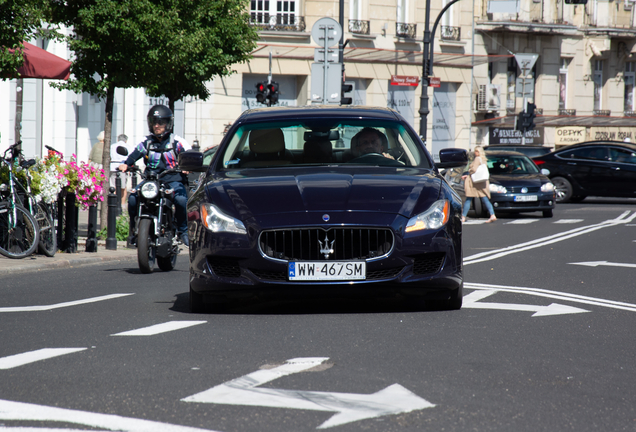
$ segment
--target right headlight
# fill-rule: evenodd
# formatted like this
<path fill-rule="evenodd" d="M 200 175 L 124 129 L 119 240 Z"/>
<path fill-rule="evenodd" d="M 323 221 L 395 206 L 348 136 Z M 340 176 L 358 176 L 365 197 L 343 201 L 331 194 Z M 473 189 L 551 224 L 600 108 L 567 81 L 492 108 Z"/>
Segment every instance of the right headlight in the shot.
<path fill-rule="evenodd" d="M 507 193 L 507 189 L 503 186 L 498 184 L 490 183 L 489 189 L 491 193 L 499 193 L 503 194 Z"/>
<path fill-rule="evenodd" d="M 159 189 L 158 184 L 155 182 L 147 182 L 142 185 L 142 186 L 140 190 L 141 195 L 146 199 L 153 199 L 158 195 Z"/>
<path fill-rule="evenodd" d="M 213 232 L 227 232 L 241 234 L 247 234 L 247 231 L 243 222 L 239 220 L 224 214 L 215 206 L 211 204 L 203 204 L 201 208 L 202 221 L 206 228 Z"/>

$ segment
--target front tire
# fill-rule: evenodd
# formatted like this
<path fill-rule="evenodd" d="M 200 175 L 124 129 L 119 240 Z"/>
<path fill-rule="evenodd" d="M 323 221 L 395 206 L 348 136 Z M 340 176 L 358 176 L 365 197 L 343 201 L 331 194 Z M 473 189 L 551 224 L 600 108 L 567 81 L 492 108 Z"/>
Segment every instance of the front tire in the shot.
<path fill-rule="evenodd" d="M 27 209 L 20 205 L 15 205 L 16 220 L 13 220 L 11 207 L 7 206 L 3 207 L 0 213 L 0 254 L 13 259 L 18 259 L 26 257 L 32 254 L 38 246 L 39 238 L 39 227 L 36 220 Z"/>
<path fill-rule="evenodd" d="M 48 257 L 53 257 L 57 251 L 57 237 L 53 218 L 46 205 L 42 203 L 38 203 L 38 208 L 37 219 L 40 229 L 39 252 Z"/>
<path fill-rule="evenodd" d="M 566 179 L 562 177 L 555 177 L 551 179 L 551 180 L 556 190 L 556 202 L 566 202 L 570 201 L 573 195 L 573 188 L 571 183 Z"/>
<path fill-rule="evenodd" d="M 146 274 L 152 272 L 155 262 L 155 251 L 153 239 L 152 221 L 149 219 L 141 219 L 139 223 L 138 238 L 138 262 L 141 272 Z"/>

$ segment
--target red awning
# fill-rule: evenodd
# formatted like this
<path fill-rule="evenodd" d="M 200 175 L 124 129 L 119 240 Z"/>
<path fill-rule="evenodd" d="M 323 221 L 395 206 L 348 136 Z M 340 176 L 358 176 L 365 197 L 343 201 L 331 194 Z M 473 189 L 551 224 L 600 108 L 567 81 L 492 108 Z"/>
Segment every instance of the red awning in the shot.
<path fill-rule="evenodd" d="M 70 75 L 71 62 L 68 61 L 27 42 L 23 42 L 23 50 L 24 62 L 23 66 L 18 69 L 21 78 L 34 78 L 67 80 Z M 10 48 L 9 52 L 14 52 Z M 16 75 L 12 78 L 18 78 Z"/>

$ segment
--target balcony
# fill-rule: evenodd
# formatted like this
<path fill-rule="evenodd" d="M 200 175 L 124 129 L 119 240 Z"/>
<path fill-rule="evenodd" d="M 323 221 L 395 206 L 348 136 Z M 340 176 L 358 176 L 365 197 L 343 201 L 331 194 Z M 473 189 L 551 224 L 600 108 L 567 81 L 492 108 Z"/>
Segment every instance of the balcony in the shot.
<path fill-rule="evenodd" d="M 283 14 L 271 15 L 267 13 L 252 13 L 250 19 L 250 24 L 259 30 L 280 31 L 289 31 L 304 32 L 306 27 L 304 17 L 291 14 Z"/>
<path fill-rule="evenodd" d="M 461 41 L 461 27 L 447 26 L 441 25 L 441 39 L 447 41 Z"/>
<path fill-rule="evenodd" d="M 624 116 L 627 117 L 636 117 L 636 111 L 624 111 Z"/>
<path fill-rule="evenodd" d="M 350 33 L 365 35 L 370 35 L 370 21 L 366 20 L 349 20 L 348 29 Z"/>
<path fill-rule="evenodd" d="M 417 24 L 401 23 L 396 23 L 396 36 L 404 38 L 408 38 L 413 39 L 416 35 L 416 31 Z"/>
<path fill-rule="evenodd" d="M 561 116 L 576 116 L 576 109 L 559 109 L 558 111 L 558 115 Z"/>
<path fill-rule="evenodd" d="M 609 110 L 593 110 L 593 116 L 605 116 L 609 117 L 611 115 L 611 111 Z"/>

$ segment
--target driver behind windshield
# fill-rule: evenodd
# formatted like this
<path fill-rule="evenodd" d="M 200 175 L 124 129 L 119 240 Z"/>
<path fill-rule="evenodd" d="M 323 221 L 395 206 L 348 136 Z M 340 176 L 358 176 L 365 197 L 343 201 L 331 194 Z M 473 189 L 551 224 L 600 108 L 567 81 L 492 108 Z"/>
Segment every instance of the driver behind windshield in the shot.
<path fill-rule="evenodd" d="M 368 127 L 366 127 L 356 134 L 352 140 L 355 144 L 353 150 L 357 157 L 363 156 L 369 154 L 377 154 L 391 159 L 395 159 L 390 154 L 386 153 L 387 150 L 386 145 L 387 139 L 384 134 L 376 129 Z"/>

